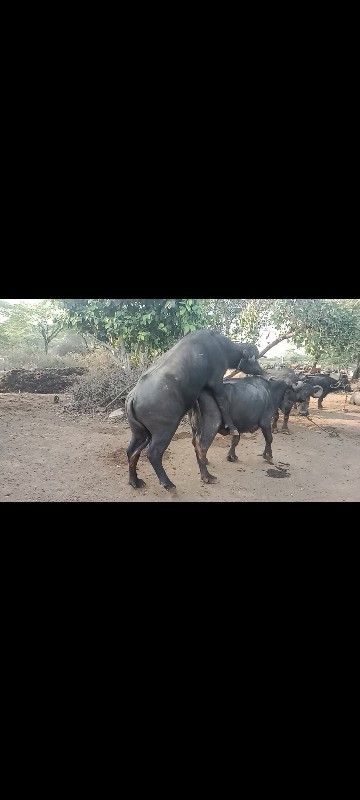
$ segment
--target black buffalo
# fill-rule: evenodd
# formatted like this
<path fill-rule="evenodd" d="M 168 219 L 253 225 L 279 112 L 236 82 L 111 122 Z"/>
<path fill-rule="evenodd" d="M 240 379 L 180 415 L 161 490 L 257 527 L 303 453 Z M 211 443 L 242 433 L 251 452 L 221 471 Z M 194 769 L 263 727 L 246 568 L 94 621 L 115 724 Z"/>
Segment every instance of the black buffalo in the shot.
<path fill-rule="evenodd" d="M 183 417 L 195 403 L 201 392 L 205 387 L 210 390 L 223 425 L 235 436 L 238 432 L 231 418 L 228 399 L 223 383 L 223 377 L 227 369 L 238 367 L 242 371 L 256 375 L 262 372 L 257 360 L 259 354 L 257 348 L 253 345 L 235 343 L 221 334 L 207 330 L 191 332 L 154 363 L 141 377 L 134 389 L 129 393 L 126 403 L 126 410 L 132 434 L 132 438 L 127 451 L 129 466 L 129 482 L 135 489 L 145 484 L 137 477 L 136 468 L 140 453 L 149 444 L 148 458 L 162 485 L 167 489 L 174 488 L 174 484 L 168 478 L 162 464 L 162 457 Z"/>
<path fill-rule="evenodd" d="M 315 376 L 305 376 L 303 380 L 305 384 L 313 386 L 318 385 L 322 387 L 323 391 L 322 395 L 318 400 L 318 408 L 323 409 L 322 402 L 323 400 L 329 393 L 343 390 L 351 391 L 351 387 L 347 383 L 348 379 L 347 376 L 338 381 L 331 376 L 325 375 L 317 375 Z M 303 402 L 299 410 L 299 414 L 303 416 L 308 416 L 309 412 L 309 398 Z"/>
<path fill-rule="evenodd" d="M 254 432 L 260 427 L 265 439 L 265 449 L 263 455 L 271 464 L 272 460 L 272 440 L 271 421 L 279 406 L 287 403 L 304 402 L 311 392 L 317 392 L 317 397 L 322 390 L 319 386 L 317 390 L 305 384 L 294 384 L 289 380 L 273 379 L 268 381 L 263 378 L 245 378 L 241 380 L 224 380 L 224 387 L 229 403 L 231 415 L 240 433 Z M 228 435 L 229 431 L 223 426 L 219 410 L 210 392 L 204 389 L 200 395 L 196 404 L 189 412 L 189 416 L 193 434 L 193 441 L 202 479 L 207 483 L 217 480 L 208 471 L 206 467 L 207 460 L 206 454 L 217 433 Z M 230 462 L 237 460 L 235 449 L 239 442 L 240 434 L 233 435 L 230 449 L 227 458 Z"/>
<path fill-rule="evenodd" d="M 288 426 L 288 422 L 291 411 L 293 407 L 296 409 L 298 403 L 309 403 L 310 397 L 321 399 L 323 390 L 319 383 L 309 383 L 302 381 L 296 381 L 297 390 L 286 392 L 283 399 L 274 413 L 272 428 L 272 433 L 278 433 L 277 425 L 279 417 L 279 410 L 281 410 L 283 414 L 283 424 L 281 430 L 282 433 L 290 435 L 290 432 Z"/>
<path fill-rule="evenodd" d="M 299 399 L 295 400 L 291 400 L 291 396 L 288 392 L 284 399 L 280 404 L 278 409 L 275 411 L 272 428 L 272 433 L 278 433 L 277 425 L 279 417 L 279 409 L 281 410 L 284 416 L 281 432 L 289 435 L 290 433 L 288 426 L 288 421 L 293 406 L 296 410 Z M 303 373 L 296 371 L 292 368 L 284 367 L 276 369 L 271 369 L 263 371 L 263 377 L 270 380 L 274 377 L 277 379 L 290 380 L 295 384 L 300 384 L 303 380 Z M 306 396 L 307 400 L 311 396 L 319 398 L 318 389 L 315 384 L 315 394 L 311 389 Z"/>
<path fill-rule="evenodd" d="M 275 378 L 284 380 L 289 379 L 295 383 L 298 379 L 298 373 L 292 368 L 282 367 L 277 369 L 273 368 L 271 369 L 267 369 L 263 371 L 262 376 L 267 379 L 271 377 L 275 377 Z"/>

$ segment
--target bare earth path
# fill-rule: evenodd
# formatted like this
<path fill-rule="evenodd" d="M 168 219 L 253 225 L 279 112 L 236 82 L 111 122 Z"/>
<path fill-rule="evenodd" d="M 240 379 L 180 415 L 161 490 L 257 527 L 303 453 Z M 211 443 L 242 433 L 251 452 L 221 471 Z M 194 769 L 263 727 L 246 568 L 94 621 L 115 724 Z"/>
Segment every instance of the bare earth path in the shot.
<path fill-rule="evenodd" d="M 265 447 L 261 432 L 242 437 L 238 449 L 239 461 L 231 465 L 225 457 L 231 440 L 218 436 L 209 452 L 209 470 L 219 478 L 216 484 L 207 487 L 201 482 L 187 423 L 181 426 L 165 454 L 164 464 L 169 476 L 178 485 L 175 493 L 167 493 L 160 485 L 144 453 L 139 460 L 139 475 L 147 482 L 144 489 L 135 491 L 128 484 L 126 450 L 131 434 L 126 423 L 117 424 L 95 417 L 69 415 L 62 410 L 68 398 L 61 394 L 59 404 L 53 404 L 53 395 L 23 394 L 0 394 L 0 502 L 47 501 L 125 501 L 130 502 L 233 501 L 326 501 L 360 501 L 360 410 L 350 404 L 344 413 L 344 395 L 329 395 L 324 402 L 324 410 L 319 412 L 315 400 L 311 401 L 310 413 L 315 422 L 321 425 L 324 431 L 306 420 L 295 415 L 290 418 L 291 437 L 279 434 L 273 438 L 274 476 L 268 475 L 269 465 L 259 456 Z M 283 471 L 275 470 L 278 464 Z"/>

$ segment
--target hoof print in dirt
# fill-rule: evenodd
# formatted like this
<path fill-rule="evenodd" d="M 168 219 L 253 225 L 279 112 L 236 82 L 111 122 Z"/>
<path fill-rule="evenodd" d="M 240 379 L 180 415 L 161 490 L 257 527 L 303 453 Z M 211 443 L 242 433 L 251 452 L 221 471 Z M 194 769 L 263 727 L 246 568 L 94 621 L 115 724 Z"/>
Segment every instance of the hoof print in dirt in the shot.
<path fill-rule="evenodd" d="M 290 473 L 286 470 L 280 469 L 269 469 L 266 471 L 268 476 L 274 478 L 284 478 L 289 477 Z"/>

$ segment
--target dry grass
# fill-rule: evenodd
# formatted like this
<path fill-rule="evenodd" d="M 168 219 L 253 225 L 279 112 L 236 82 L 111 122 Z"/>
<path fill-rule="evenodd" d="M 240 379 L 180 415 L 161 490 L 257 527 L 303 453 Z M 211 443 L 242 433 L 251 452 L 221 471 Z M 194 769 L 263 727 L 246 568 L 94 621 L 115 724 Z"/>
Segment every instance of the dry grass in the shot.
<path fill-rule="evenodd" d="M 77 380 L 73 387 L 73 399 L 67 407 L 69 411 L 88 412 L 110 412 L 117 408 L 124 407 L 127 394 L 134 387 L 145 370 L 143 366 L 130 368 L 106 362 L 104 363 L 92 364 L 88 374 Z"/>

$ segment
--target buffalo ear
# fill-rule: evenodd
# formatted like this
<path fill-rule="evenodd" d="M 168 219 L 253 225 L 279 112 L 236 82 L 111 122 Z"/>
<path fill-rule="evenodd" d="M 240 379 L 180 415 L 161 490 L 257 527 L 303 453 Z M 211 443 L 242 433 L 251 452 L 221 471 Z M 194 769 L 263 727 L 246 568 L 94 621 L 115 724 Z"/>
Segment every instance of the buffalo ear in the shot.
<path fill-rule="evenodd" d="M 316 384 L 313 388 L 313 391 L 312 395 L 314 398 L 318 398 L 322 397 L 323 393 L 323 389 L 321 386 L 317 385 Z"/>

